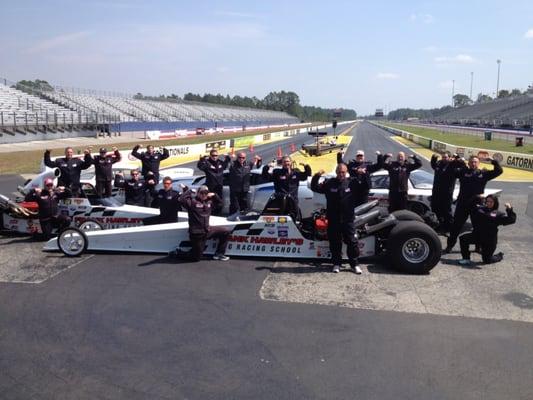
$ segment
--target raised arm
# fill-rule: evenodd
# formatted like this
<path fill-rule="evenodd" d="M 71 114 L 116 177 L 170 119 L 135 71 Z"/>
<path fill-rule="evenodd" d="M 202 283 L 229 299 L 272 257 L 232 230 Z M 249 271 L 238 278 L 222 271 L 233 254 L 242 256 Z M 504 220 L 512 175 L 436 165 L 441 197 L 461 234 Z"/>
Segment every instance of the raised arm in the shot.
<path fill-rule="evenodd" d="M 185 209 L 189 210 L 192 206 L 192 196 L 193 194 L 191 190 L 186 190 L 179 196 L 178 201 Z"/>
<path fill-rule="evenodd" d="M 366 168 L 369 173 L 372 173 L 377 171 L 383 168 L 384 160 L 384 156 L 378 151 L 376 151 L 377 159 L 376 163 L 367 165 L 367 167 Z"/>
<path fill-rule="evenodd" d="M 434 171 L 437 167 L 438 156 L 437 154 L 433 154 L 430 161 L 431 166 Z"/>
<path fill-rule="evenodd" d="M 58 166 L 56 161 L 52 161 L 50 157 L 50 150 L 46 149 L 44 153 L 44 165 L 50 168 L 55 168 Z"/>
<path fill-rule="evenodd" d="M 169 151 L 166 147 L 163 147 L 162 151 L 163 149 L 162 155 L 160 160 L 164 160 L 168 158 L 169 158 L 170 154 L 169 155 Z"/>
<path fill-rule="evenodd" d="M 115 163 L 120 162 L 122 157 L 121 154 L 117 148 L 114 148 L 114 154 L 113 161 L 111 162 Z"/>
<path fill-rule="evenodd" d="M 200 156 L 200 158 L 198 162 L 197 163 L 197 168 L 202 171 L 206 172 L 206 171 L 209 167 L 207 161 L 207 157 L 205 156 Z"/>
<path fill-rule="evenodd" d="M 412 156 L 413 162 L 414 163 L 409 163 L 407 167 L 408 171 L 412 171 L 418 169 L 422 167 L 422 163 L 420 159 L 415 155 Z"/>
<path fill-rule="evenodd" d="M 227 169 L 228 166 L 231 162 L 231 157 L 228 155 L 226 155 L 222 163 L 224 171 L 226 169 Z"/>
<path fill-rule="evenodd" d="M 320 184 L 319 185 L 319 180 L 321 176 L 321 172 L 316 173 L 313 177 L 311 181 L 311 187 L 310 187 L 312 191 L 318 193 L 325 194 L 325 181 Z"/>
<path fill-rule="evenodd" d="M 80 169 L 83 170 L 88 168 L 92 165 L 94 161 L 90 153 L 90 150 L 86 148 L 84 158 L 82 164 L 80 165 Z"/>
<path fill-rule="evenodd" d="M 270 168 L 268 164 L 264 166 L 263 165 L 262 172 L 262 178 L 267 181 L 272 181 L 272 175 L 269 171 Z"/>
<path fill-rule="evenodd" d="M 310 166 L 307 164 L 304 165 L 304 172 L 298 171 L 298 178 L 300 181 L 304 181 L 307 180 L 308 177 L 312 175 L 312 171 Z"/>
<path fill-rule="evenodd" d="M 141 155 L 138 151 L 140 147 L 140 145 L 136 145 L 132 150 L 131 155 L 136 158 L 140 160 L 142 160 L 142 153 Z"/>
<path fill-rule="evenodd" d="M 337 155 L 337 164 L 345 163 L 345 161 L 344 161 L 342 152 L 338 152 Z"/>
<path fill-rule="evenodd" d="M 488 170 L 484 173 L 486 181 L 491 180 L 497 177 L 503 173 L 503 170 L 498 161 L 492 158 L 491 162 L 494 167 L 493 170 Z"/>
<path fill-rule="evenodd" d="M 498 225 L 510 225 L 515 223 L 517 218 L 517 216 L 512 207 L 508 202 L 506 205 L 506 214 L 498 218 Z"/>

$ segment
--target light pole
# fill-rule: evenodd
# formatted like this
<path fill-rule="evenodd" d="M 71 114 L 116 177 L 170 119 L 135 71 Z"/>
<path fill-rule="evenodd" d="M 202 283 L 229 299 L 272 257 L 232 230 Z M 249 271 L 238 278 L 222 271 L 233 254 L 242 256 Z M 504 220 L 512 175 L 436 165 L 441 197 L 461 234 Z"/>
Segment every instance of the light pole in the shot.
<path fill-rule="evenodd" d="M 454 101 L 454 94 L 455 80 L 452 80 L 452 107 L 454 107 L 455 106 Z"/>
<path fill-rule="evenodd" d="M 471 76 L 470 91 L 470 99 L 473 103 L 473 97 L 472 99 L 473 91 L 473 82 L 474 72 L 471 72 Z"/>
<path fill-rule="evenodd" d="M 496 94 L 496 98 L 498 98 L 499 94 L 499 88 L 500 74 L 500 70 L 501 60 L 499 59 L 497 59 L 498 70 L 497 71 L 497 79 Z"/>

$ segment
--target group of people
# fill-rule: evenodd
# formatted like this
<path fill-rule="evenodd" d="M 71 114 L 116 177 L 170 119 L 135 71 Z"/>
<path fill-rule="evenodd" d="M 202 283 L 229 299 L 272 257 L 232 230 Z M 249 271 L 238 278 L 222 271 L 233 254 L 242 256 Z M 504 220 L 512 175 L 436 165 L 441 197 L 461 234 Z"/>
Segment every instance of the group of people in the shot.
<path fill-rule="evenodd" d="M 459 237 L 462 256 L 459 264 L 466 265 L 471 264 L 469 245 L 474 244 L 477 251 L 481 253 L 483 263 L 492 263 L 502 261 L 503 253 L 494 254 L 497 242 L 498 226 L 513 224 L 516 220 L 516 215 L 510 203 L 505 203 L 505 212 L 499 211 L 499 202 L 497 197 L 491 195 L 483 197 L 487 182 L 502 174 L 503 170 L 498 161 L 494 159 L 489 159 L 493 166 L 493 170 L 480 169 L 480 160 L 478 156 L 471 155 L 467 163 L 457 155 L 445 152 L 440 159 L 438 155 L 433 155 L 431 159 L 431 165 L 435 172 L 432 192 L 431 207 L 439 221 L 438 232 L 449 235 L 444 253 L 448 253 L 452 251 Z M 453 200 L 453 194 L 457 180 L 459 181 L 459 191 L 455 211 L 452 216 L 451 208 Z M 459 236 L 463 229 L 469 217 L 473 228 L 471 232 Z"/>
<path fill-rule="evenodd" d="M 146 219 L 145 224 L 177 222 L 177 212 L 184 208 L 189 213 L 189 230 L 192 246 L 190 257 L 195 260 L 201 259 L 206 239 L 215 238 L 219 240 L 215 259 L 227 260 L 224 254 L 229 233 L 221 228 L 209 226 L 210 215 L 220 215 L 224 205 L 224 171 L 229 170 L 229 214 L 245 213 L 249 210 L 248 197 L 252 169 L 262 169 L 262 178 L 275 184 L 272 201 L 281 200 L 290 206 L 283 210 L 295 218 L 299 219 L 298 194 L 300 183 L 312 175 L 311 167 L 303 164 L 303 171 L 296 167 L 290 157 L 283 157 L 278 168 L 262 164 L 262 159 L 257 155 L 249 162 L 245 152 L 220 157 L 217 149 L 212 149 L 207 156 L 200 156 L 196 167 L 205 173 L 205 184 L 194 193 L 182 184 L 181 193 L 173 189 L 171 177 L 163 177 L 163 189 L 155 190 L 160 177 L 159 169 L 161 161 L 169 157 L 169 150 L 155 151 L 153 146 L 147 146 L 147 152 L 139 152 L 140 144 L 133 148 L 131 155 L 141 161 L 143 168 L 132 170 L 130 179 L 125 179 L 120 173 L 113 177 L 112 165 L 121 160 L 121 154 L 115 147 L 110 155 L 105 148 L 101 148 L 98 155 L 92 156 L 87 148 L 82 159 L 73 156 L 74 152 L 70 147 L 65 150 L 65 156 L 51 161 L 49 149 L 44 153 L 44 165 L 61 169 L 57 189 L 53 185 L 53 180 L 47 178 L 44 189 L 35 189 L 28 194 L 27 199 L 39 202 L 39 217 L 45 238 L 49 238 L 54 227 L 59 228 L 69 225 L 68 217 L 57 214 L 57 203 L 61 198 L 80 195 L 80 172 L 91 165 L 95 166 L 96 192 L 99 197 L 110 197 L 113 184 L 124 189 L 126 205 L 153 206 L 160 208 L 160 215 Z M 431 159 L 431 166 L 434 170 L 434 180 L 430 207 L 439 221 L 438 232 L 448 235 L 445 253 L 452 251 L 469 216 L 473 225 L 473 232 L 461 236 L 462 265 L 470 262 L 469 244 L 475 244 L 485 263 L 497 262 L 503 258 L 502 252 L 495 255 L 498 226 L 515 223 L 516 216 L 510 204 L 505 205 L 505 212 L 498 211 L 498 199 L 492 195 L 482 199 L 486 183 L 503 173 L 497 160 L 490 160 L 495 168 L 488 170 L 479 168 L 479 157 L 471 156 L 467 163 L 458 156 L 445 153 L 440 157 L 435 154 Z M 354 208 L 367 202 L 372 183 L 371 174 L 381 169 L 389 172 L 389 212 L 406 209 L 408 205 L 409 174 L 423 165 L 416 155 L 406 156 L 405 152 L 399 152 L 393 161 L 391 153 L 383 154 L 376 152 L 376 162 L 366 161 L 364 151 L 358 149 L 353 160 L 345 159 L 343 152 L 337 155 L 336 177 L 322 180 L 323 170 L 314 175 L 311 181 L 311 190 L 326 195 L 327 230 L 334 273 L 340 271 L 342 260 L 342 243 L 346 244 L 350 266 L 356 274 L 362 273 L 358 263 L 359 250 L 354 225 Z M 460 186 L 455 212 L 452 216 L 453 193 L 458 179 Z"/>

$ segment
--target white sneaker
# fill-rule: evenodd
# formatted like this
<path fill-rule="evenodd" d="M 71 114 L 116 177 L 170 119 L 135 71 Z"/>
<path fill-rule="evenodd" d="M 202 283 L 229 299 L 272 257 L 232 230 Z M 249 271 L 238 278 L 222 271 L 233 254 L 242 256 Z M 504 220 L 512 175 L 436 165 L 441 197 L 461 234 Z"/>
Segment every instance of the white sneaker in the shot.
<path fill-rule="evenodd" d="M 230 258 L 227 256 L 223 254 L 216 254 L 213 256 L 213 260 L 228 261 Z"/>
<path fill-rule="evenodd" d="M 357 274 L 362 274 L 362 271 L 360 267 L 359 266 L 355 266 L 353 269 L 356 275 Z"/>
<path fill-rule="evenodd" d="M 334 265 L 332 272 L 335 273 L 339 273 L 340 271 L 340 265 Z"/>

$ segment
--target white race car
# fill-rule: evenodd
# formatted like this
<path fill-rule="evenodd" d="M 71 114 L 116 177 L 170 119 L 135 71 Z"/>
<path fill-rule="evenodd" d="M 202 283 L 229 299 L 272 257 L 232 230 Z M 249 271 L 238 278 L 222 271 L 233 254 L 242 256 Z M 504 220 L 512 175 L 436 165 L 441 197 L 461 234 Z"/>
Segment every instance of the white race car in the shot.
<path fill-rule="evenodd" d="M 384 262 L 405 273 L 427 273 L 440 261 L 441 243 L 436 233 L 415 214 L 406 210 L 387 216 L 378 208 L 374 208 L 378 202 L 374 201 L 357 208 L 355 221 L 361 257 L 364 258 L 386 254 Z M 316 219 L 320 218 L 318 213 L 296 224 L 288 215 L 256 215 L 245 221 L 234 221 L 221 217 L 210 217 L 211 226 L 224 227 L 231 231 L 226 254 L 230 256 L 265 257 L 276 259 L 330 259 L 329 243 L 323 233 L 314 228 Z M 188 221 L 175 223 L 108 230 L 84 232 L 76 228 L 66 228 L 60 235 L 45 244 L 44 250 L 51 251 L 61 250 L 66 256 L 78 256 L 87 251 L 160 253 L 167 254 L 177 249 L 183 251 L 190 249 Z M 213 254 L 216 246 L 215 241 L 207 241 L 205 254 Z"/>
<path fill-rule="evenodd" d="M 433 181 L 433 174 L 420 169 L 411 172 L 409 181 L 408 202 L 408 209 L 420 215 L 424 215 L 430 209 Z M 261 213 L 274 191 L 273 183 L 264 179 L 261 175 L 261 169 L 256 169 L 251 171 L 249 199 L 250 210 Z M 306 181 L 300 182 L 299 191 L 299 205 L 302 215 L 310 215 L 315 209 L 326 207 L 326 201 L 324 195 L 312 192 L 310 188 L 310 178 Z M 372 188 L 369 194 L 369 200 L 379 200 L 379 205 L 384 208 L 388 207 L 389 176 L 387 171 L 381 170 L 371 174 Z M 229 211 L 229 172 L 225 171 L 223 185 L 224 206 L 223 214 L 227 215 Z M 195 188 L 205 183 L 205 176 L 199 176 L 191 180 L 191 186 Z M 485 189 L 485 196 L 491 194 L 499 195 L 502 191 L 498 189 Z M 173 187 L 179 191 L 179 183 L 184 182 L 175 180 Z M 459 192 L 458 185 L 454 192 L 454 201 L 456 200 Z M 334 177 L 333 173 L 325 177 Z"/>
<path fill-rule="evenodd" d="M 434 175 L 421 169 L 410 172 L 408 187 L 408 204 L 407 208 L 419 215 L 424 215 L 427 211 L 431 210 L 431 200 Z M 380 170 L 371 175 L 372 184 L 372 188 L 369 194 L 369 200 L 379 200 L 381 207 L 388 208 L 389 177 L 388 172 L 384 170 Z M 498 196 L 502 191 L 498 189 L 491 189 L 487 188 L 484 192 L 485 196 L 492 194 Z M 459 186 L 457 185 L 454 191 L 453 196 L 454 204 L 457 199 L 459 192 Z"/>
<path fill-rule="evenodd" d="M 59 213 L 71 217 L 71 226 L 77 227 L 84 231 L 93 230 L 111 229 L 136 226 L 142 225 L 145 218 L 159 215 L 159 209 L 121 204 L 116 198 L 99 198 L 91 194 L 91 190 L 94 190 L 90 184 L 84 183 L 82 187 L 88 198 L 69 198 L 59 201 Z M 38 203 L 28 202 L 17 203 L 8 199 L 6 196 L 0 195 L 0 209 L 1 221 L 0 228 L 13 232 L 33 234 L 42 233 L 38 217 Z M 180 211 L 178 215 L 178 220 L 188 220 L 188 214 Z"/>

